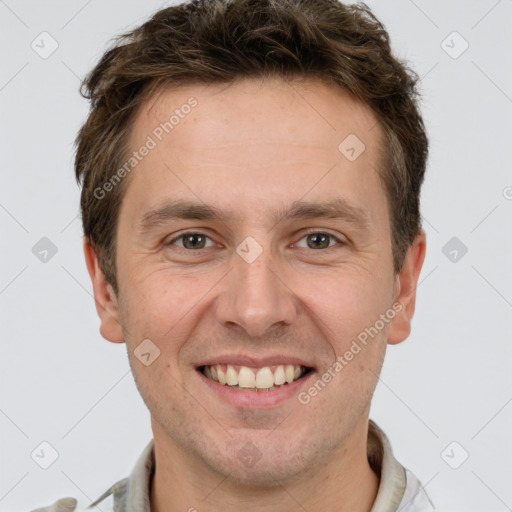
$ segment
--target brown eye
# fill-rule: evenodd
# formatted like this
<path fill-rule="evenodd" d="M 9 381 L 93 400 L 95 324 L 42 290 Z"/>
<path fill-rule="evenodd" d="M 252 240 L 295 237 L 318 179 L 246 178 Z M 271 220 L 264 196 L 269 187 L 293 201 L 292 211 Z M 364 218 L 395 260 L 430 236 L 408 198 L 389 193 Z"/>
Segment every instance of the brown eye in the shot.
<path fill-rule="evenodd" d="M 306 233 L 298 242 L 294 244 L 295 247 L 299 247 L 305 249 L 312 249 L 316 250 L 329 249 L 337 245 L 341 248 L 346 245 L 344 238 L 341 239 L 334 235 L 327 232 L 315 231 L 314 232 Z"/>
<path fill-rule="evenodd" d="M 343 242 L 333 235 L 328 233 L 320 232 L 312 232 L 303 237 L 299 242 L 295 245 L 302 248 L 311 249 L 326 249 L 331 247 L 337 244 L 343 245 Z"/>
<path fill-rule="evenodd" d="M 306 236 L 308 247 L 312 249 L 323 249 L 329 247 L 331 236 L 323 233 L 316 233 Z"/>
<path fill-rule="evenodd" d="M 191 234 L 183 236 L 184 247 L 188 249 L 192 249 L 203 248 L 205 244 L 205 237 L 201 235 L 195 234 Z"/>
<path fill-rule="evenodd" d="M 207 247 L 208 237 L 200 233 L 186 233 L 177 238 L 170 243 L 172 244 L 176 244 L 186 249 L 190 249 L 192 250 L 197 249 L 202 249 Z"/>

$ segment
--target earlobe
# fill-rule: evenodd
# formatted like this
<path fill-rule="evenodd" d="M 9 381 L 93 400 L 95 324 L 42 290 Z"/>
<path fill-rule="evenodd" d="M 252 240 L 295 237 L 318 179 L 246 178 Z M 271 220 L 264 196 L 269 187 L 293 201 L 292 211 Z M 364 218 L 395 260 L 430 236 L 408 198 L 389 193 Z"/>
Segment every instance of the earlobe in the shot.
<path fill-rule="evenodd" d="M 124 342 L 124 338 L 120 322 L 117 298 L 112 287 L 107 281 L 101 268 L 99 262 L 96 252 L 91 245 L 88 239 L 84 235 L 83 240 L 83 249 L 87 267 L 93 287 L 94 297 L 97 312 L 100 319 L 100 333 L 105 339 L 114 343 L 120 343 Z"/>
<path fill-rule="evenodd" d="M 420 273 L 424 260 L 426 252 L 426 236 L 424 231 L 420 229 L 420 232 L 415 239 L 406 254 L 400 274 L 396 275 L 394 301 L 394 308 L 397 312 L 390 324 L 388 335 L 388 344 L 397 344 L 403 341 L 409 336 L 411 328 L 411 321 L 415 310 L 416 294 L 416 290 Z"/>

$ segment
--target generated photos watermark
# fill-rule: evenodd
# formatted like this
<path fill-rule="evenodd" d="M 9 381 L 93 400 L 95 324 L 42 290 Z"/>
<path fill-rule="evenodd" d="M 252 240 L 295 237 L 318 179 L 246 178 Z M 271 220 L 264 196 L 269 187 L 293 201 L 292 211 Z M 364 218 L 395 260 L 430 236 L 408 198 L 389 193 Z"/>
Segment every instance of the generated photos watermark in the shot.
<path fill-rule="evenodd" d="M 327 384 L 333 380 L 362 350 L 368 344 L 369 338 L 372 339 L 380 333 L 399 312 L 403 310 L 403 305 L 399 302 L 395 302 L 386 312 L 381 314 L 378 320 L 371 326 L 366 328 L 357 335 L 356 339 L 353 340 L 348 350 L 345 351 L 343 355 L 338 356 L 333 364 L 306 390 L 298 394 L 298 399 L 299 403 L 306 405 L 325 388 Z"/>
<path fill-rule="evenodd" d="M 96 199 L 101 200 L 110 192 L 155 148 L 164 138 L 168 134 L 172 132 L 181 122 L 184 119 L 189 115 L 193 108 L 197 107 L 198 102 L 194 97 L 190 97 L 180 108 L 174 110 L 174 114 L 170 116 L 169 120 L 159 124 L 146 139 L 143 145 L 137 151 L 133 151 L 132 155 L 109 179 L 104 182 L 102 186 L 95 189 L 93 194 Z"/>

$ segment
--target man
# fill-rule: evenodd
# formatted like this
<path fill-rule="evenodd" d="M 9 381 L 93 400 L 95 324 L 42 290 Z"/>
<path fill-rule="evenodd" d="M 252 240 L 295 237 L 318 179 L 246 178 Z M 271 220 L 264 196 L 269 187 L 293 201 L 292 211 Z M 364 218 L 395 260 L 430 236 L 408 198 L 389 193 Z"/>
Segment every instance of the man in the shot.
<path fill-rule="evenodd" d="M 345 6 L 335 0 L 205 0 L 164 9 L 139 28 L 121 38 L 103 57 L 84 84 L 93 108 L 77 139 L 76 174 L 83 187 L 81 202 L 85 258 L 92 281 L 102 336 L 113 343 L 125 343 L 136 384 L 150 412 L 154 437 L 130 474 L 89 505 L 103 510 L 157 512 L 186 511 L 339 510 L 355 512 L 430 511 L 434 508 L 414 475 L 395 460 L 387 437 L 369 418 L 370 404 L 388 344 L 398 344 L 409 336 L 419 275 L 427 246 L 420 224 L 419 195 L 427 158 L 427 136 L 416 104 L 415 75 L 391 55 L 387 32 L 365 6 Z M 43 511 L 78 510 L 76 499 L 65 498 Z"/>

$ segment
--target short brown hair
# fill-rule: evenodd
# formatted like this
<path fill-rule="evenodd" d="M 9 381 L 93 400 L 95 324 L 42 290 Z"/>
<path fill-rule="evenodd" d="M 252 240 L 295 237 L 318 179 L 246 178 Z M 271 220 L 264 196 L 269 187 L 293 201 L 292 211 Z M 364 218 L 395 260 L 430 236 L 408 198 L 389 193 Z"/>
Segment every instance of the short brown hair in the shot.
<path fill-rule="evenodd" d="M 419 197 L 427 160 L 428 142 L 422 118 L 418 108 L 417 75 L 392 55 L 388 33 L 365 4 L 345 5 L 336 0 L 192 0 L 185 3 L 163 9 L 135 30 L 120 36 L 82 83 L 81 94 L 92 101 L 90 113 L 76 140 L 75 172 L 77 181 L 82 184 L 81 209 L 84 234 L 96 251 L 104 274 L 116 293 L 118 289 L 115 261 L 116 227 L 126 180 L 111 189 L 106 200 L 98 200 L 96 192 L 124 162 L 131 125 L 138 107 L 159 89 L 187 84 L 232 83 L 240 79 L 273 76 L 288 78 L 315 78 L 343 89 L 371 108 L 378 119 L 384 135 L 383 148 L 385 156 L 380 173 L 388 200 L 391 223 L 394 271 L 400 272 L 405 254 L 421 227 Z"/>

